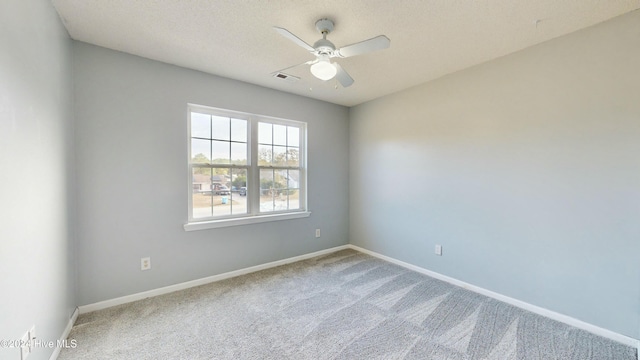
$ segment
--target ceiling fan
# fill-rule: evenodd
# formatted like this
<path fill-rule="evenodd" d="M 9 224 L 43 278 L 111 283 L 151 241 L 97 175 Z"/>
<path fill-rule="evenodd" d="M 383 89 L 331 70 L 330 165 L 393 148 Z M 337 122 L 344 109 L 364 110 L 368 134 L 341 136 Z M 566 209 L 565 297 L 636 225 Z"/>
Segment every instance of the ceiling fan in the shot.
<path fill-rule="evenodd" d="M 321 33 L 323 37 L 311 46 L 301 39 L 284 28 L 273 27 L 278 33 L 315 55 L 316 59 L 280 70 L 274 74 L 302 65 L 310 65 L 310 72 L 317 78 L 326 81 L 335 77 L 343 87 L 347 87 L 353 84 L 354 80 L 337 62 L 331 62 L 330 59 L 335 57 L 342 58 L 350 57 L 388 48 L 390 45 L 390 40 L 386 36 L 382 35 L 337 49 L 333 43 L 327 40 L 327 36 L 334 28 L 334 22 L 328 19 L 320 19 L 315 24 L 316 29 Z"/>

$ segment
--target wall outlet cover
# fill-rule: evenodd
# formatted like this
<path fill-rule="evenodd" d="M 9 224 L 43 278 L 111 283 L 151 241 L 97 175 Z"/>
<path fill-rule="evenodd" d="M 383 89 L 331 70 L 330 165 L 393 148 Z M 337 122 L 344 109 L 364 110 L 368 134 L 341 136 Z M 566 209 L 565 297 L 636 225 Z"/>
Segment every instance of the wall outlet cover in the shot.
<path fill-rule="evenodd" d="M 141 270 L 147 270 L 151 269 L 151 262 L 150 257 L 144 257 L 146 258 L 141 258 Z"/>

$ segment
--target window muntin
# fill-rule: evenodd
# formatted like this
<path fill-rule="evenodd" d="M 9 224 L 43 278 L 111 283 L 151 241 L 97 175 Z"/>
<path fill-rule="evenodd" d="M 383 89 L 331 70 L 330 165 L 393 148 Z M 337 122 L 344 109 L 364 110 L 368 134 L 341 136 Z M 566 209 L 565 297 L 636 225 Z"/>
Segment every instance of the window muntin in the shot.
<path fill-rule="evenodd" d="M 190 181 L 189 222 L 198 222 L 306 211 L 306 177 L 304 143 L 306 132 L 306 125 L 300 122 L 264 117 L 190 105 L 189 110 L 189 177 Z"/>

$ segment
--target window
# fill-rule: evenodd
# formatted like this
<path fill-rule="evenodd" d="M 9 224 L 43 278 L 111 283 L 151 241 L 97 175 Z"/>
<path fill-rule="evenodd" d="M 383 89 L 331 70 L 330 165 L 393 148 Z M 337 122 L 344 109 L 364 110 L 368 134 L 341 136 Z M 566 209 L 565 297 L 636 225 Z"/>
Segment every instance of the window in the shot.
<path fill-rule="evenodd" d="M 308 216 L 306 205 L 306 183 L 305 150 L 306 128 L 305 123 L 190 105 L 189 112 L 189 223 L 184 226 L 186 230 L 235 225 L 255 222 L 286 219 L 294 217 Z"/>
<path fill-rule="evenodd" d="M 260 182 L 260 211 L 264 212 L 286 210 L 295 210 L 300 209 L 300 162 L 299 158 L 300 150 L 300 126 L 293 126 L 258 122 L 258 163 Z"/>

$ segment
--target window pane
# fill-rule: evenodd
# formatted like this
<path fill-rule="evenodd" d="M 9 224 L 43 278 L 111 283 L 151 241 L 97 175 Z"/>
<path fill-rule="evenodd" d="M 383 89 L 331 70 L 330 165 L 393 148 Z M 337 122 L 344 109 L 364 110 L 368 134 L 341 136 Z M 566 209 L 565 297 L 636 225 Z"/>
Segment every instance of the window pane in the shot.
<path fill-rule="evenodd" d="M 287 176 L 288 170 L 274 170 L 274 187 L 279 193 L 283 190 L 287 188 Z"/>
<path fill-rule="evenodd" d="M 247 169 L 231 169 L 232 173 L 231 180 L 232 178 L 231 197 L 231 204 L 232 214 L 247 214 L 247 193 L 246 189 L 247 181 Z"/>
<path fill-rule="evenodd" d="M 231 119 L 231 140 L 241 142 L 247 142 L 247 121 L 238 119 Z"/>
<path fill-rule="evenodd" d="M 273 158 L 272 162 L 274 166 L 285 166 L 286 164 L 286 147 L 282 146 L 273 146 Z"/>
<path fill-rule="evenodd" d="M 276 145 L 286 145 L 287 137 L 287 133 L 286 126 L 280 125 L 273 125 L 273 144 Z"/>
<path fill-rule="evenodd" d="M 300 138 L 299 128 L 295 127 L 288 126 L 287 129 L 288 134 L 287 135 L 287 142 L 288 146 L 292 146 L 299 147 L 299 136 Z"/>
<path fill-rule="evenodd" d="M 231 143 L 231 163 L 238 165 L 247 165 L 247 143 L 237 143 L 233 142 L 235 143 Z"/>
<path fill-rule="evenodd" d="M 229 186 L 229 169 L 223 168 L 213 168 L 212 171 L 211 181 L 212 185 L 212 189 L 218 195 L 220 195 L 219 191 L 221 186 Z"/>
<path fill-rule="evenodd" d="M 228 164 L 230 161 L 230 143 L 225 141 L 212 141 L 212 163 L 219 164 Z"/>
<path fill-rule="evenodd" d="M 274 187 L 273 176 L 273 170 L 269 169 L 260 169 L 260 212 L 270 211 L 274 211 L 274 205 L 273 200 L 275 191 Z"/>
<path fill-rule="evenodd" d="M 223 140 L 230 140 L 230 119 L 223 117 L 212 116 L 212 134 L 214 139 Z"/>
<path fill-rule="evenodd" d="M 223 216 L 231 214 L 230 189 L 230 169 L 218 168 L 214 168 L 211 178 L 212 185 L 212 208 L 213 216 Z"/>
<path fill-rule="evenodd" d="M 287 188 L 286 190 L 287 182 L 287 170 L 274 170 L 274 184 L 273 188 L 274 198 L 274 210 L 279 211 L 288 210 Z"/>
<path fill-rule="evenodd" d="M 211 184 L 211 168 L 193 168 L 192 173 L 192 183 L 193 191 L 192 196 L 193 218 L 198 218 L 209 217 L 212 215 Z"/>
<path fill-rule="evenodd" d="M 258 165 L 263 166 L 267 166 L 271 165 L 272 157 L 272 147 L 268 145 L 259 145 L 258 152 Z"/>
<path fill-rule="evenodd" d="M 299 186 L 300 180 L 300 171 L 298 170 L 289 170 L 288 172 L 287 187 L 290 189 L 297 189 L 301 186 Z"/>
<path fill-rule="evenodd" d="M 203 138 L 210 139 L 211 135 L 211 116 L 209 115 L 191 112 L 191 137 L 198 137 Z"/>
<path fill-rule="evenodd" d="M 296 210 L 300 209 L 299 192 L 299 190 L 295 189 L 290 189 L 289 192 L 289 210 Z"/>
<path fill-rule="evenodd" d="M 264 144 L 272 144 L 272 125 L 268 123 L 261 123 L 263 122 L 259 123 L 259 133 L 258 135 L 259 139 L 259 143 Z"/>
<path fill-rule="evenodd" d="M 192 147 L 191 151 L 192 159 L 192 163 L 210 163 L 211 159 L 211 140 L 192 139 L 191 143 Z"/>
<path fill-rule="evenodd" d="M 299 149 L 294 147 L 288 147 L 287 150 L 287 165 L 290 166 L 298 167 L 299 165 Z"/>
<path fill-rule="evenodd" d="M 287 195 L 288 193 L 288 200 L 289 210 L 298 209 L 300 208 L 300 203 L 299 199 L 300 193 L 299 189 L 300 187 L 300 170 L 288 170 L 288 180 L 287 184 L 288 188 Z"/>

